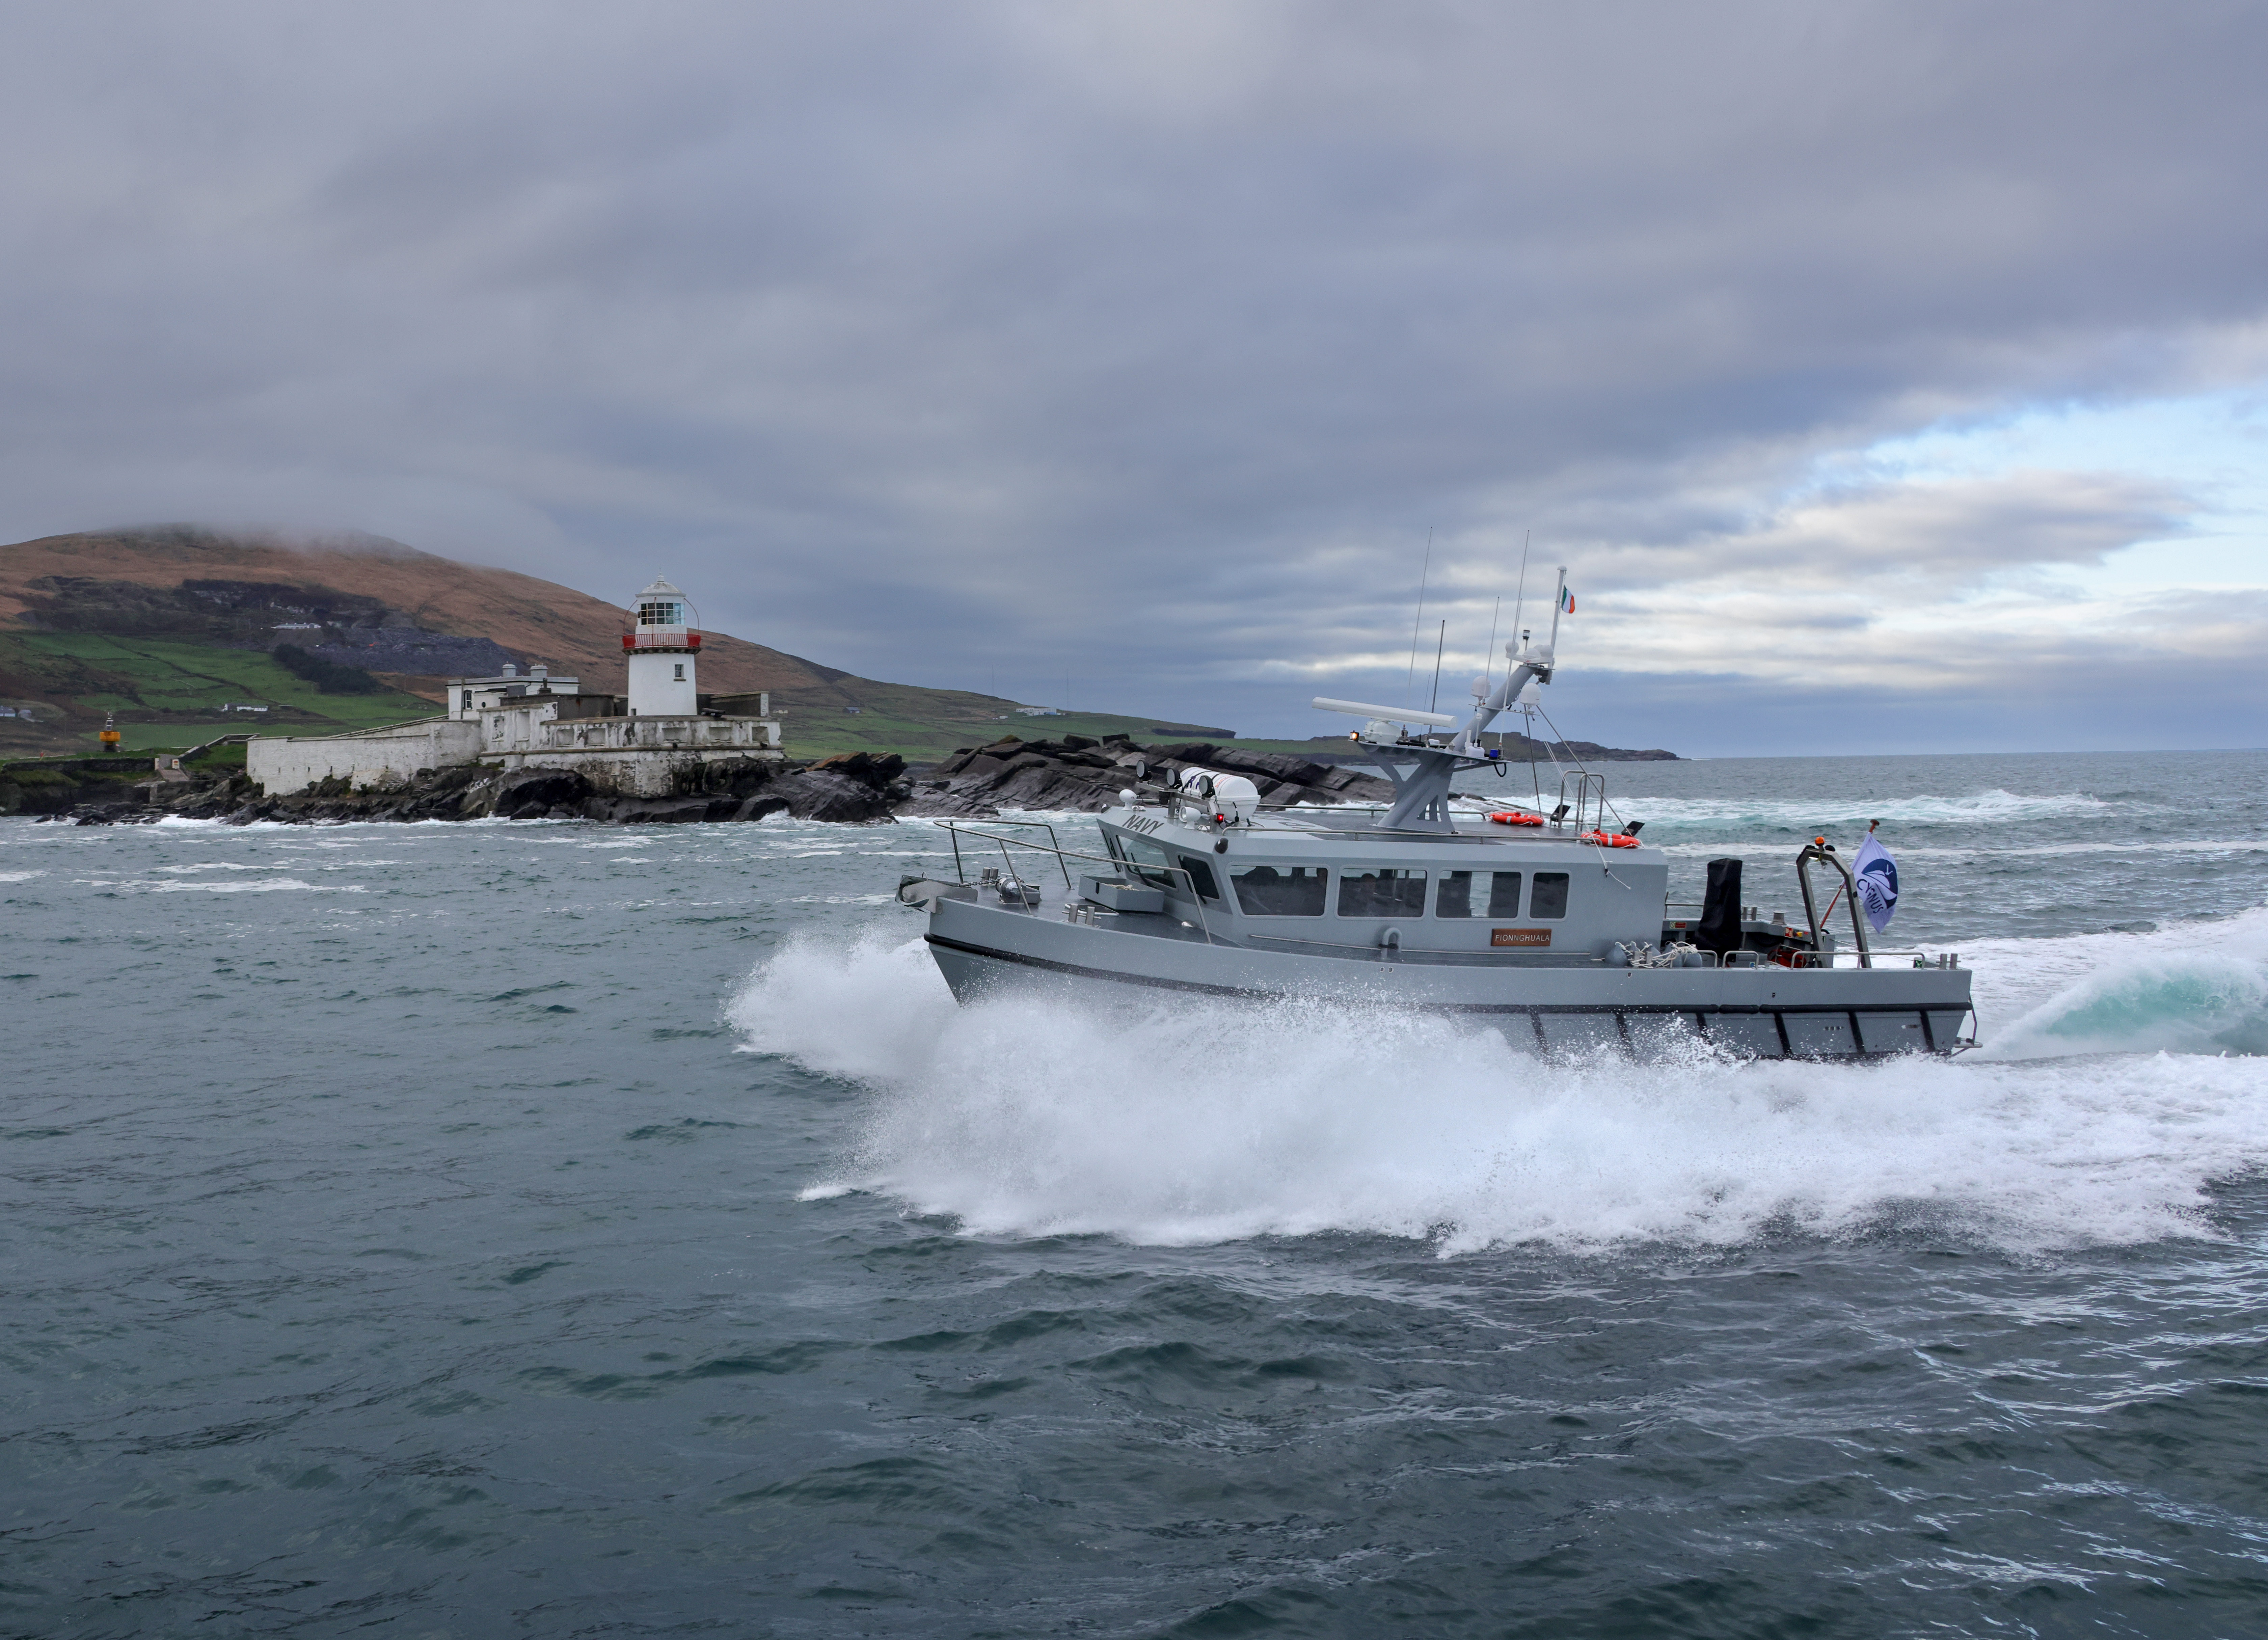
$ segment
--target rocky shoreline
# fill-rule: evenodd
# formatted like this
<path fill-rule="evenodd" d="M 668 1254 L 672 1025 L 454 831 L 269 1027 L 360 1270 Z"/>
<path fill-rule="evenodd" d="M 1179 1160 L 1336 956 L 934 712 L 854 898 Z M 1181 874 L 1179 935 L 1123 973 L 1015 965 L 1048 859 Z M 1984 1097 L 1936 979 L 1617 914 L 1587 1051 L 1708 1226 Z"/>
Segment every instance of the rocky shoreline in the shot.
<path fill-rule="evenodd" d="M 1381 777 L 1296 755 L 1254 753 L 1204 742 L 1138 746 L 1123 736 L 1098 740 L 1071 734 L 1058 740 L 1023 741 L 1012 736 L 980 747 L 965 748 L 909 780 L 909 797 L 898 812 L 915 816 L 988 817 L 1007 808 L 1044 811 L 1099 812 L 1118 804 L 1121 791 L 1141 783 L 1173 783 L 1188 768 L 1240 774 L 1251 779 L 1266 804 L 1375 803 L 1391 799 L 1391 787 Z"/>
<path fill-rule="evenodd" d="M 214 820 L 232 824 L 456 821 L 490 819 L 577 820 L 624 825 L 758 820 L 781 812 L 803 819 L 855 823 L 887 822 L 905 795 L 902 759 L 858 754 L 799 766 L 752 759 L 689 766 L 666 797 L 626 798 L 599 790 L 578 771 L 537 769 L 504 772 L 477 763 L 419 773 L 414 779 L 387 786 L 354 788 L 343 778 L 328 779 L 296 793 L 265 796 L 246 775 L 151 780 L 132 788 L 124 801 L 78 802 L 40 817 L 85 825 L 146 823 L 169 818 Z"/>
<path fill-rule="evenodd" d="M 837 823 L 877 824 L 903 817 L 990 818 L 1006 810 L 1097 813 L 1114 805 L 1129 786 L 1173 783 L 1189 768 L 1242 775 L 1252 780 L 1267 805 L 1366 805 L 1389 802 L 1393 791 L 1385 780 L 1334 761 L 1201 742 L 1138 745 L 1123 735 L 1100 740 L 1072 735 L 1028 742 L 1013 736 L 957 752 L 932 767 L 911 769 L 896 754 L 850 754 L 798 765 L 751 759 L 687 767 L 666 797 L 625 798 L 598 790 L 578 772 L 534 768 L 505 773 L 478 764 L 422 772 L 413 780 L 386 787 L 353 789 L 339 778 L 288 795 L 264 796 L 244 774 L 156 777 L 122 787 L 114 773 L 100 793 L 55 789 L 15 810 L 81 824 L 144 823 L 173 817 L 241 824 L 548 819 L 630 825 L 755 821 L 775 813 Z"/>

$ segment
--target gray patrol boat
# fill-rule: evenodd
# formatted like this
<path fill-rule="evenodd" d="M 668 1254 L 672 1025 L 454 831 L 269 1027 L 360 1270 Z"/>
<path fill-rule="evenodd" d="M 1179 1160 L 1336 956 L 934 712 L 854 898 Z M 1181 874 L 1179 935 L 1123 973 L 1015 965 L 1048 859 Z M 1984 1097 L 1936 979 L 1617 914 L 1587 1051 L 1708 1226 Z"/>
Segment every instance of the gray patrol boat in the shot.
<path fill-rule="evenodd" d="M 1071 984 L 1233 998 L 1312 998 L 1482 1016 L 1548 1053 L 1614 1045 L 1652 1057 L 1696 1038 L 1742 1055 L 1815 1057 L 1955 1052 L 1972 1046 L 1970 974 L 1955 955 L 1874 948 L 1849 868 L 1823 837 L 1803 847 L 1793 863 L 1802 923 L 1742 904 L 1742 861 L 1712 861 L 1703 902 L 1668 902 L 1667 857 L 1613 816 L 1601 774 L 1564 770 L 1556 806 L 1546 813 L 1456 807 L 1455 776 L 1502 761 L 1481 739 L 1529 685 L 1551 681 L 1554 643 L 1540 646 L 1506 644 L 1510 672 L 1491 691 L 1476 683 L 1469 719 L 1320 698 L 1314 705 L 1366 719 L 1351 736 L 1394 784 L 1392 805 L 1372 813 L 1271 807 L 1245 776 L 1187 769 L 1177 783 L 1152 783 L 1138 764 L 1121 804 L 1101 815 L 1102 852 L 1064 848 L 1049 821 L 944 823 L 954 840 L 955 879 L 906 877 L 897 898 L 927 913 L 927 945 L 955 997 L 965 1003 L 1006 987 Z M 1850 948 L 1844 950 L 1820 911 L 1812 871 L 1849 911 Z"/>

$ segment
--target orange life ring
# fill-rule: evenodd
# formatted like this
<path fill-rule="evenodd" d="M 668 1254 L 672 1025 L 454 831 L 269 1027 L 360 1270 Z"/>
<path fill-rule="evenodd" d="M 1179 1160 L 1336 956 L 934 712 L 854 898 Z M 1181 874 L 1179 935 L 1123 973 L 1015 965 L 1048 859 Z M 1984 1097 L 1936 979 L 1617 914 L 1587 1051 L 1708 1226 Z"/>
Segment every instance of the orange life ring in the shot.
<path fill-rule="evenodd" d="M 1638 837 L 1624 834 L 1609 834 L 1595 830 L 1582 835 L 1580 840 L 1597 846 L 1616 848 L 1636 848 L 1641 845 Z"/>
<path fill-rule="evenodd" d="M 1519 811 L 1491 812 L 1488 817 L 1491 821 L 1500 824 L 1518 826 L 1541 827 L 1545 823 L 1540 816 Z"/>

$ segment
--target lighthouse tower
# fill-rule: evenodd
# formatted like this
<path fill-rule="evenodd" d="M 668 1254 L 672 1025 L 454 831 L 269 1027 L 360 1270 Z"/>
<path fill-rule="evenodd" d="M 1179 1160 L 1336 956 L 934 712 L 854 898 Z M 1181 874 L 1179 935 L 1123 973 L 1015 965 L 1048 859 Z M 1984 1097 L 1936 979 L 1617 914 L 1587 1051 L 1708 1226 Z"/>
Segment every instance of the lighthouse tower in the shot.
<path fill-rule="evenodd" d="M 691 626 L 692 611 L 685 594 L 665 579 L 658 578 L 636 596 L 633 629 L 622 636 L 628 671 L 628 713 L 633 717 L 696 717 L 699 713 L 695 666 L 703 636 Z"/>

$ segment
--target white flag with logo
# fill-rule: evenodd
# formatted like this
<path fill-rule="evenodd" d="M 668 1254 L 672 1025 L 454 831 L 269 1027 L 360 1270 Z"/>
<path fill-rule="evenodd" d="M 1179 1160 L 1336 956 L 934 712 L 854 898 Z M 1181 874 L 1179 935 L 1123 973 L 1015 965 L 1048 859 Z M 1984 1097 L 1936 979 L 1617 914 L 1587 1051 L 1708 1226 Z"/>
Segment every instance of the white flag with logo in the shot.
<path fill-rule="evenodd" d="M 1898 897 L 1897 871 L 1894 858 L 1871 833 L 1863 842 L 1855 860 L 1855 877 L 1857 897 L 1872 929 L 1878 934 L 1885 930 L 1892 918 Z"/>

